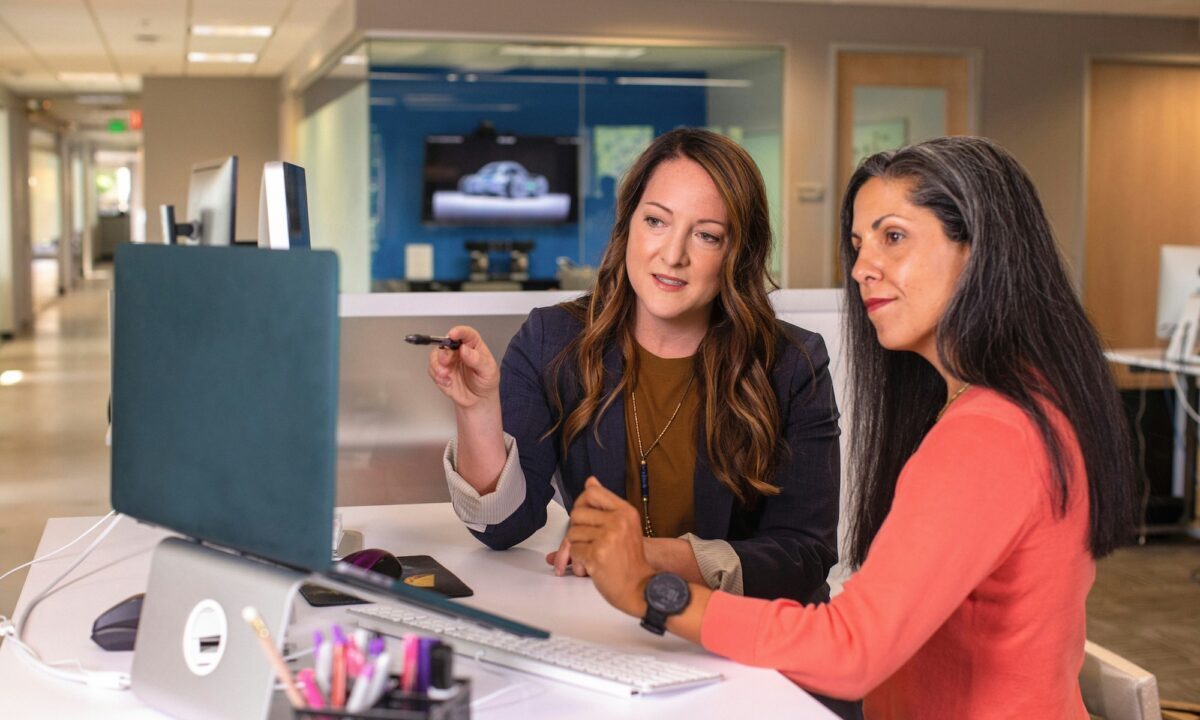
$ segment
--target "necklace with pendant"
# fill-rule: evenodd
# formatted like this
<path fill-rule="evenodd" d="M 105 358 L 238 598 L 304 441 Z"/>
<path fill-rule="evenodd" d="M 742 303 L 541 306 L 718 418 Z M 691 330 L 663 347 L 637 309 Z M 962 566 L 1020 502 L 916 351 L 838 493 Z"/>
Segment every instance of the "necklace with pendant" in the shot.
<path fill-rule="evenodd" d="M 639 459 L 639 471 L 643 518 L 643 532 L 646 537 L 654 537 L 649 512 L 649 485 L 647 459 L 648 455 L 656 448 L 679 412 L 695 377 L 694 373 L 689 379 L 682 395 L 675 409 L 661 431 L 648 448 L 643 449 L 636 399 L 636 391 L 631 391 L 631 397 Z"/>

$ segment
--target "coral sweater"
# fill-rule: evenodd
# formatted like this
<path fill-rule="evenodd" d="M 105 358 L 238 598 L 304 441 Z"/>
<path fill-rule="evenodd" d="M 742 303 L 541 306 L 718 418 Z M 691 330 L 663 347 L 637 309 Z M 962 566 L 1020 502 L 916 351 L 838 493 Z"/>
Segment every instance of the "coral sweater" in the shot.
<path fill-rule="evenodd" d="M 1086 477 L 1077 442 L 1064 418 L 1055 412 L 1051 420 L 1068 441 L 1070 503 L 1064 516 L 1055 514 L 1056 494 L 1045 447 L 1035 425 L 1017 406 L 992 391 L 974 387 L 957 400 L 926 437 L 900 474 L 892 507 L 858 573 L 829 604 L 804 606 L 789 600 L 769 601 L 714 592 L 702 623 L 702 643 L 709 650 L 746 664 L 778 669 L 804 688 L 841 698 L 865 698 L 866 718 L 973 719 L 1010 718 L 1087 719 L 1077 682 L 1084 656 L 1086 596 L 1094 580 L 1095 564 L 1087 548 L 1089 525 Z"/>

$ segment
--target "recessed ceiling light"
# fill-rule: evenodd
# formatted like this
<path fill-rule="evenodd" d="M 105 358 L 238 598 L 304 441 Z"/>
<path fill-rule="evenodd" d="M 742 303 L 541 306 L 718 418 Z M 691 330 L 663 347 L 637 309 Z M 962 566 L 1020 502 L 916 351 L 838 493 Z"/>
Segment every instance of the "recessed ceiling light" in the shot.
<path fill-rule="evenodd" d="M 196 63 L 230 63 L 251 64 L 257 62 L 257 54 L 253 53 L 221 53 L 199 52 L 194 51 L 188 53 L 187 58 L 189 62 Z"/>
<path fill-rule="evenodd" d="M 499 51 L 500 55 L 513 56 L 546 57 L 575 57 L 617 59 L 630 59 L 640 57 L 646 53 L 646 49 L 639 47 L 594 46 L 546 45 L 522 44 L 508 44 L 501 46 Z"/>
<path fill-rule="evenodd" d="M 114 83 L 119 81 L 118 75 L 114 73 L 74 72 L 64 72 L 57 75 L 58 79 L 63 82 L 72 83 Z"/>
<path fill-rule="evenodd" d="M 0 386 L 10 386 L 15 385 L 23 380 L 23 372 L 18 370 L 6 370 L 0 373 Z"/>
<path fill-rule="evenodd" d="M 192 36 L 217 37 L 251 37 L 266 38 L 272 35 L 273 30 L 272 26 L 256 25 L 192 25 L 191 30 Z"/>

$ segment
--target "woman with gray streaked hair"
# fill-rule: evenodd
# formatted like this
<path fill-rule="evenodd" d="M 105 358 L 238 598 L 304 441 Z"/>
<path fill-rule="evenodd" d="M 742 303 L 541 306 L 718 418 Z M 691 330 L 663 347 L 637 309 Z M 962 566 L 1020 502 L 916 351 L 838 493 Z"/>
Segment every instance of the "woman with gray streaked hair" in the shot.
<path fill-rule="evenodd" d="M 860 570 L 826 606 L 738 597 L 692 584 L 666 624 L 669 630 L 737 661 L 778 669 L 803 687 L 839 698 L 864 698 L 867 718 L 1087 718 L 1078 686 L 1086 630 L 1085 603 L 1098 559 L 1132 537 L 1134 522 L 1132 458 L 1124 415 L 1096 334 L 1075 296 L 1033 184 L 1018 163 L 998 145 L 982 138 L 950 137 L 868 157 L 849 182 L 841 217 L 853 413 L 850 478 L 854 485 L 850 560 Z M 614 606 L 637 617 L 665 602 L 655 591 L 661 576 L 639 559 L 631 530 L 637 520 L 594 481 L 576 502 L 569 539 L 599 589 Z"/>

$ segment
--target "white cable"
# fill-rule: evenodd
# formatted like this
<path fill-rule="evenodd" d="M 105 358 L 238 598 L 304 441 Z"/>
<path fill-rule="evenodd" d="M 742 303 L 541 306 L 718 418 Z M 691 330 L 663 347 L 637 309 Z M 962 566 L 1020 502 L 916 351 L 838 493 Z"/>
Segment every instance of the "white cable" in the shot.
<path fill-rule="evenodd" d="M 1143 488 L 1140 506 L 1138 544 L 1145 545 L 1147 532 L 1147 515 L 1151 490 L 1151 482 L 1146 467 L 1146 440 L 1142 425 L 1146 409 L 1147 382 L 1145 376 L 1143 375 L 1139 391 L 1139 401 L 1133 424 L 1137 440 L 1137 468 Z"/>
<path fill-rule="evenodd" d="M 0 581 L 2 581 L 10 575 L 24 568 L 43 561 L 70 547 L 94 531 L 97 527 L 110 518 L 115 514 L 115 510 L 110 512 L 73 540 L 62 546 L 44 555 L 17 566 L 0 575 Z"/>
<path fill-rule="evenodd" d="M 127 690 L 130 686 L 130 677 L 128 673 L 113 671 L 92 671 L 83 668 L 77 660 L 46 662 L 23 638 L 24 626 L 35 607 L 56 588 L 59 583 L 78 567 L 113 530 L 123 516 L 117 513 L 113 520 L 76 559 L 68 568 L 51 582 L 24 607 L 21 613 L 11 620 L 0 614 L 0 636 L 6 637 L 17 649 L 17 656 L 30 666 L 59 679 L 83 684 L 97 688 L 115 690 Z M 73 665 L 77 670 L 73 672 L 61 669 L 59 665 Z"/>
<path fill-rule="evenodd" d="M 1168 371 L 1179 402 L 1191 418 L 1198 423 L 1200 423 L 1200 415 L 1190 404 L 1183 386 L 1180 385 L 1178 374 L 1174 370 Z"/>

